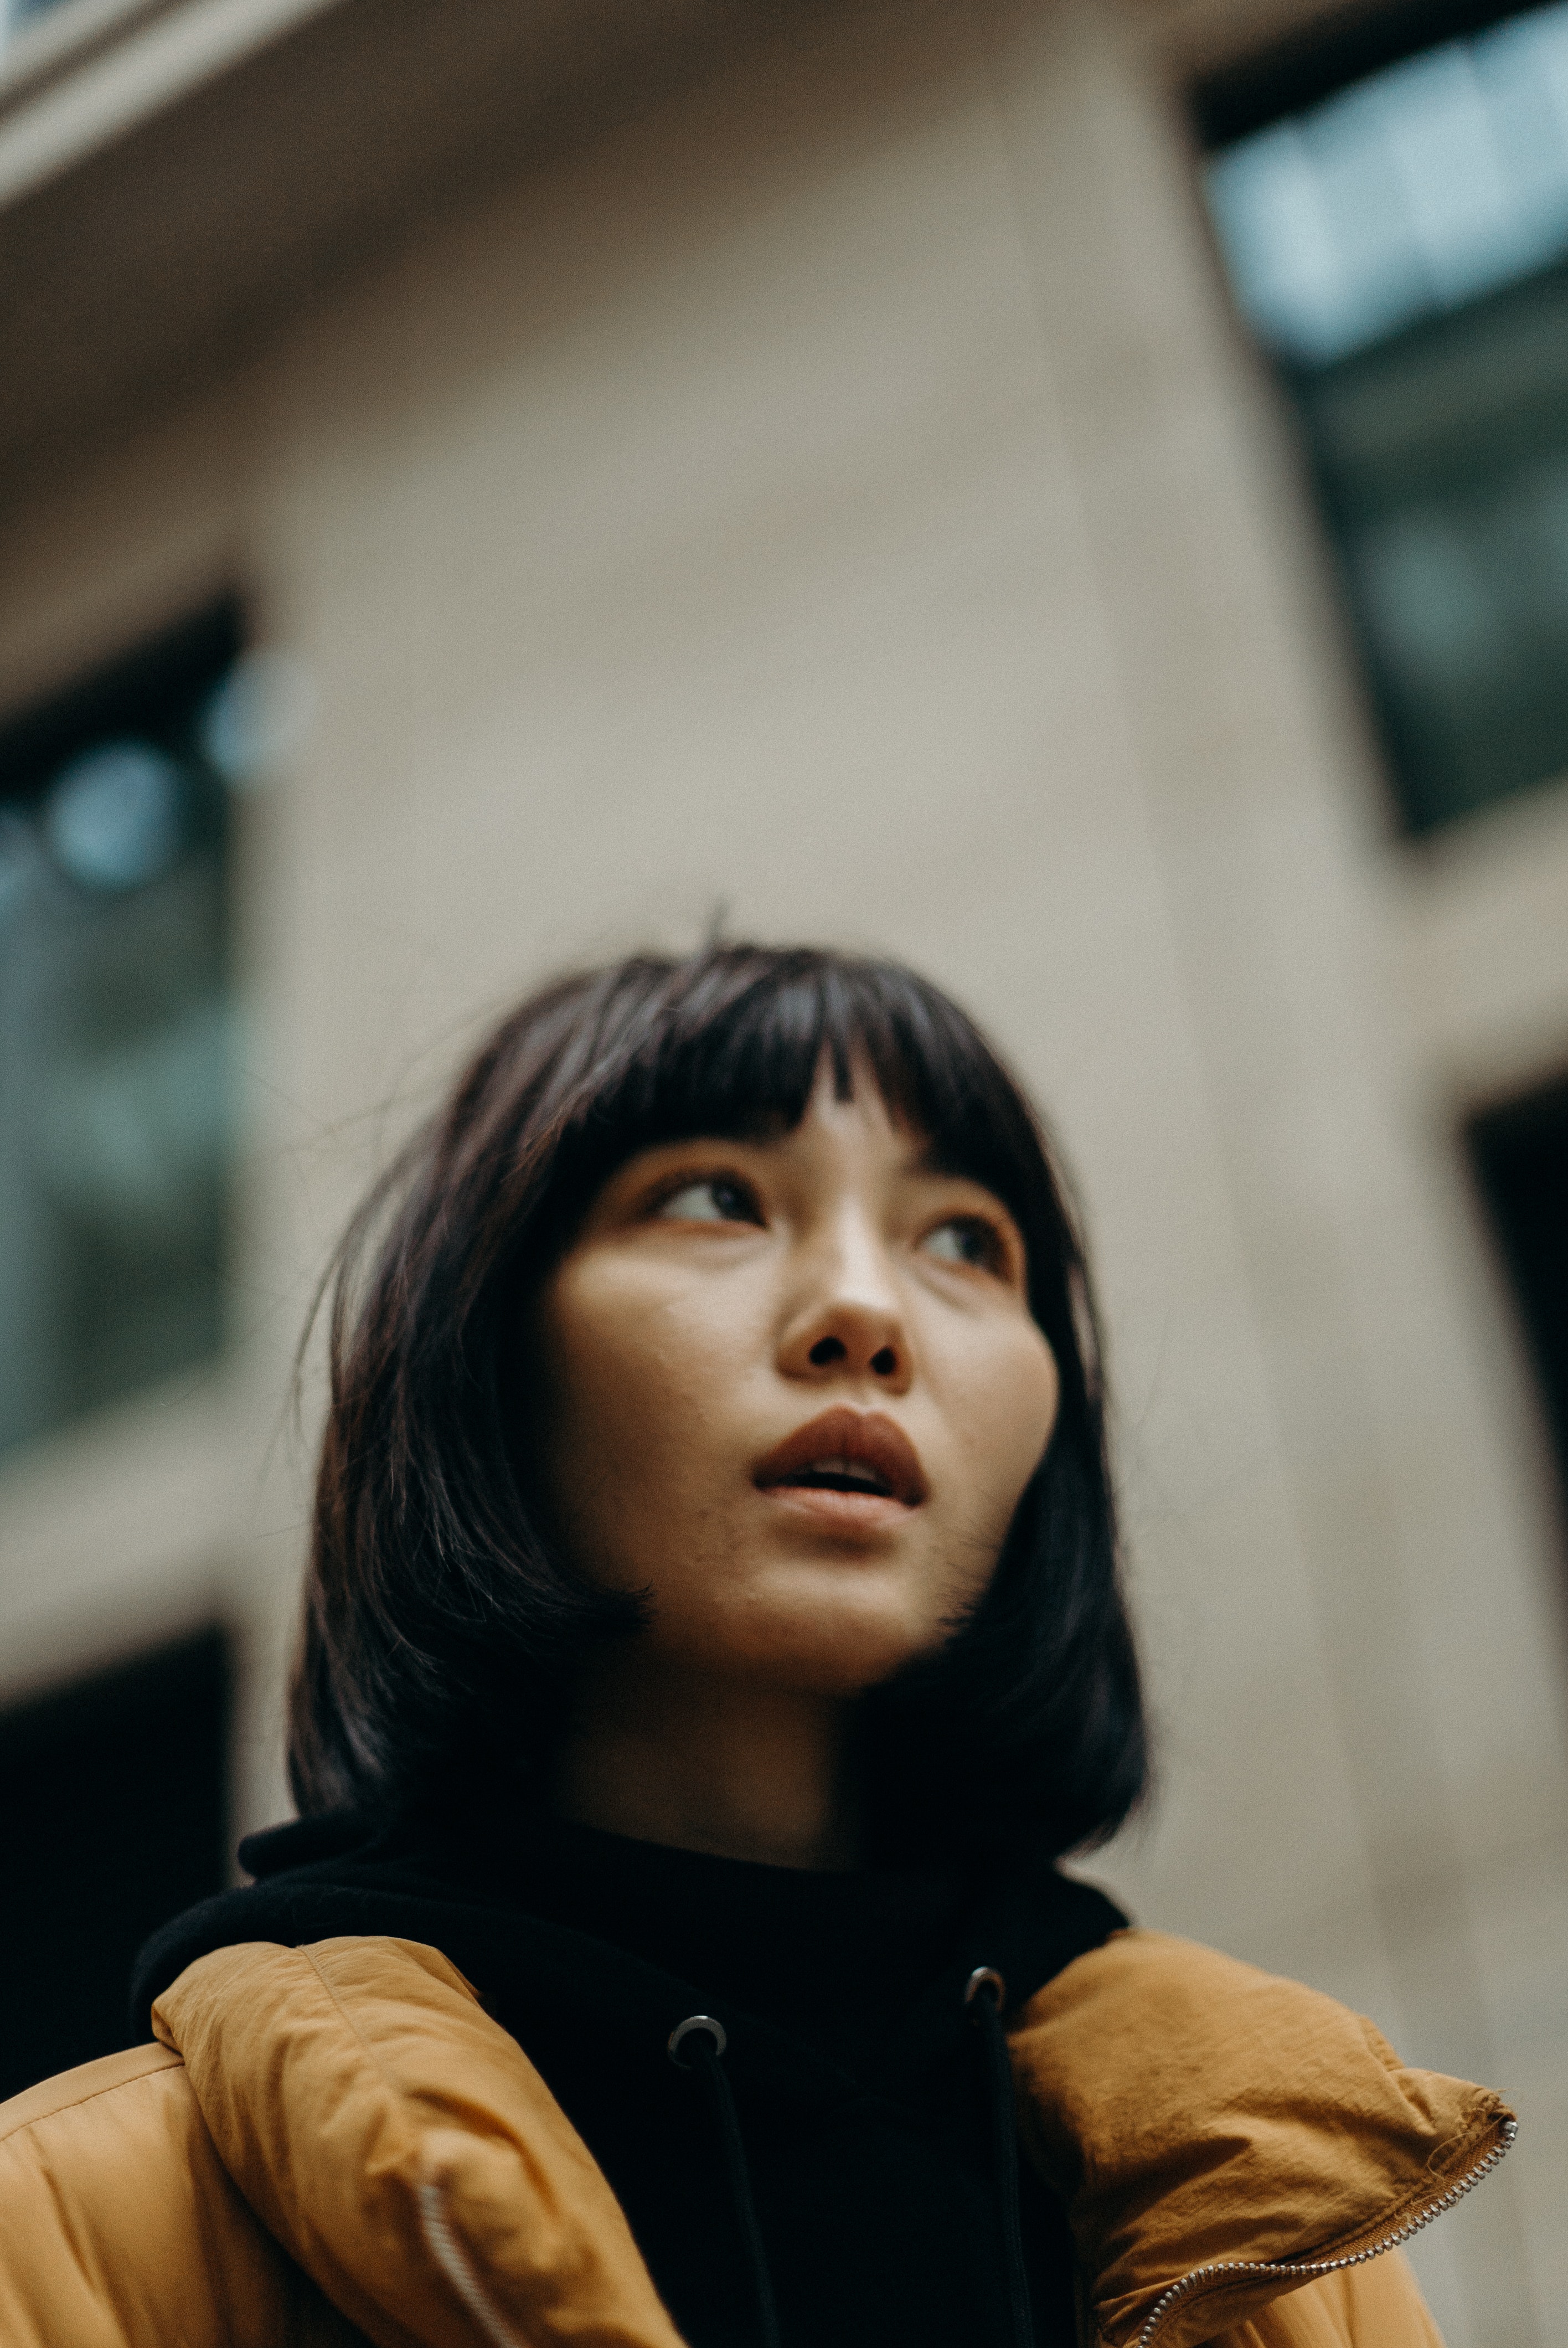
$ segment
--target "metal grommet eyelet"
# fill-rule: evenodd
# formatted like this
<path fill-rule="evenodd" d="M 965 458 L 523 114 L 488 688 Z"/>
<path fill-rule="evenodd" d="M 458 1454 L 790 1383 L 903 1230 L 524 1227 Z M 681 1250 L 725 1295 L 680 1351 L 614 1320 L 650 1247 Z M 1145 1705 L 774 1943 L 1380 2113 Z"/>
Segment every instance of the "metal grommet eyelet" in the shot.
<path fill-rule="evenodd" d="M 711 2039 L 715 2055 L 723 2057 L 727 2046 L 727 2034 L 722 2024 L 713 2016 L 698 2013 L 681 2022 L 671 2033 L 667 2043 L 667 2051 L 671 2061 L 678 2068 L 688 2069 L 692 2067 L 689 2059 L 683 2060 L 680 2053 L 682 2043 L 692 2033 L 702 2033 Z"/>
<path fill-rule="evenodd" d="M 971 1972 L 965 1988 L 963 2001 L 966 2007 L 971 2006 L 979 1994 L 988 1990 L 991 1993 L 995 2008 L 999 2014 L 1005 2008 L 1007 2001 L 1006 1982 L 1001 1974 L 992 1967 L 979 1966 Z"/>

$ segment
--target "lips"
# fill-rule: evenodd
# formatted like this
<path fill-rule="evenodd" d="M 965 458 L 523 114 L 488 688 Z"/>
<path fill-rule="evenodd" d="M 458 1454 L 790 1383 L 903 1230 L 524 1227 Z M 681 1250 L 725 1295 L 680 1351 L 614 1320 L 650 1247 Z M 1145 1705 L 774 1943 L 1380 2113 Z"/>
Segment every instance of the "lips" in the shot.
<path fill-rule="evenodd" d="M 912 1509 L 927 1498 L 927 1487 L 917 1453 L 897 1425 L 887 1416 L 839 1406 L 818 1415 L 765 1456 L 753 1471 L 753 1482 L 759 1489 L 828 1492 L 873 1500 L 895 1500 Z"/>

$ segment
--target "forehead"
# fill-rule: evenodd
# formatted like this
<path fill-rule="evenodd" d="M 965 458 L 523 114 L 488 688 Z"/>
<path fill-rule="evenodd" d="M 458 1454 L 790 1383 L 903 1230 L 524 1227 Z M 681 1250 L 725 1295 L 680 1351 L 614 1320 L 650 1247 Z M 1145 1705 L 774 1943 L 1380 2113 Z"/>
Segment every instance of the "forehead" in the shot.
<path fill-rule="evenodd" d="M 845 1092 L 836 1084 L 833 1068 L 824 1061 L 802 1116 L 793 1127 L 766 1137 L 761 1147 L 802 1157 L 850 1154 L 873 1158 L 883 1166 L 915 1172 L 935 1171 L 932 1138 L 897 1103 L 889 1103 L 868 1067 L 853 1070 L 851 1089 Z"/>
<path fill-rule="evenodd" d="M 738 1127 L 732 1123 L 647 1145 L 626 1162 L 629 1168 L 680 1156 L 694 1148 L 717 1147 L 791 1165 L 805 1172 L 856 1171 L 886 1177 L 976 1179 L 952 1162 L 926 1129 L 897 1104 L 888 1102 L 868 1070 L 860 1073 L 852 1091 L 840 1093 L 829 1066 L 821 1073 L 797 1118 L 789 1123 L 782 1114 L 749 1118 Z"/>

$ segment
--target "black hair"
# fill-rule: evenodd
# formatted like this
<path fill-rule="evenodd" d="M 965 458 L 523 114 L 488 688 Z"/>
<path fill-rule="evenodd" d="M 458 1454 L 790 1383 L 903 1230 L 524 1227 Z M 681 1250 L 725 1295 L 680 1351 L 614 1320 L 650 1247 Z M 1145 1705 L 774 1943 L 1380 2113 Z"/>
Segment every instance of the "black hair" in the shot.
<path fill-rule="evenodd" d="M 942 992 L 902 965 L 829 952 L 724 943 L 682 959 L 641 955 L 549 984 L 503 1018 L 463 1070 L 444 1106 L 388 1168 L 344 1235 L 331 1275 L 330 1393 L 290 1715 L 290 1782 L 302 1813 L 349 1806 L 377 1812 L 471 1794 L 487 1776 L 541 1786 L 579 1659 L 592 1643 L 626 1634 L 641 1617 L 637 1601 L 588 1586 L 546 1542 L 519 1463 L 516 1334 L 528 1296 L 547 1277 L 606 1178 L 640 1149 L 665 1141 L 794 1130 L 825 1061 L 844 1098 L 867 1070 L 890 1110 L 928 1138 L 938 1162 L 989 1188 L 1017 1220 L 1027 1247 L 1030 1306 L 1056 1358 L 1062 1391 L 1051 1443 L 1021 1499 L 989 1590 L 939 1651 L 865 1699 L 860 1722 L 876 1849 L 891 1857 L 1004 1844 L 1053 1856 L 1112 1833 L 1143 1792 L 1149 1759 L 1139 1673 L 1122 1586 L 1096 1323 L 1083 1247 L 1053 1155 L 1025 1095 L 972 1021 Z"/>

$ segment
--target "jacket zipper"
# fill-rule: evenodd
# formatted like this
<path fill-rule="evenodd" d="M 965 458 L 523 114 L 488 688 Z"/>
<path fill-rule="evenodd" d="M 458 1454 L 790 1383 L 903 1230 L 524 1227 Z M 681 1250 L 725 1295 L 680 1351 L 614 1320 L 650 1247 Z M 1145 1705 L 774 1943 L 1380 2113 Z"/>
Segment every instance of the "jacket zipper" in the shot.
<path fill-rule="evenodd" d="M 1473 2189 L 1505 2157 L 1517 2133 L 1517 2120 L 1502 2120 L 1500 2139 L 1476 2165 L 1418 2215 L 1378 2241 L 1351 2255 L 1321 2261 L 1277 2262 L 1221 2261 L 1195 2268 L 1169 2286 L 1155 2304 L 1136 2340 L 1133 2348 L 1149 2348 L 1158 2328 L 1171 2312 L 1199 2286 L 1212 2280 L 1257 2276 L 1307 2281 L 1362 2264 L 1403 2245 Z"/>
<path fill-rule="evenodd" d="M 527 2348 L 485 2286 L 451 2223 L 444 2194 L 445 2179 L 437 2168 L 426 2162 L 425 2171 L 415 2187 L 422 2233 L 434 2260 L 493 2348 Z"/>

